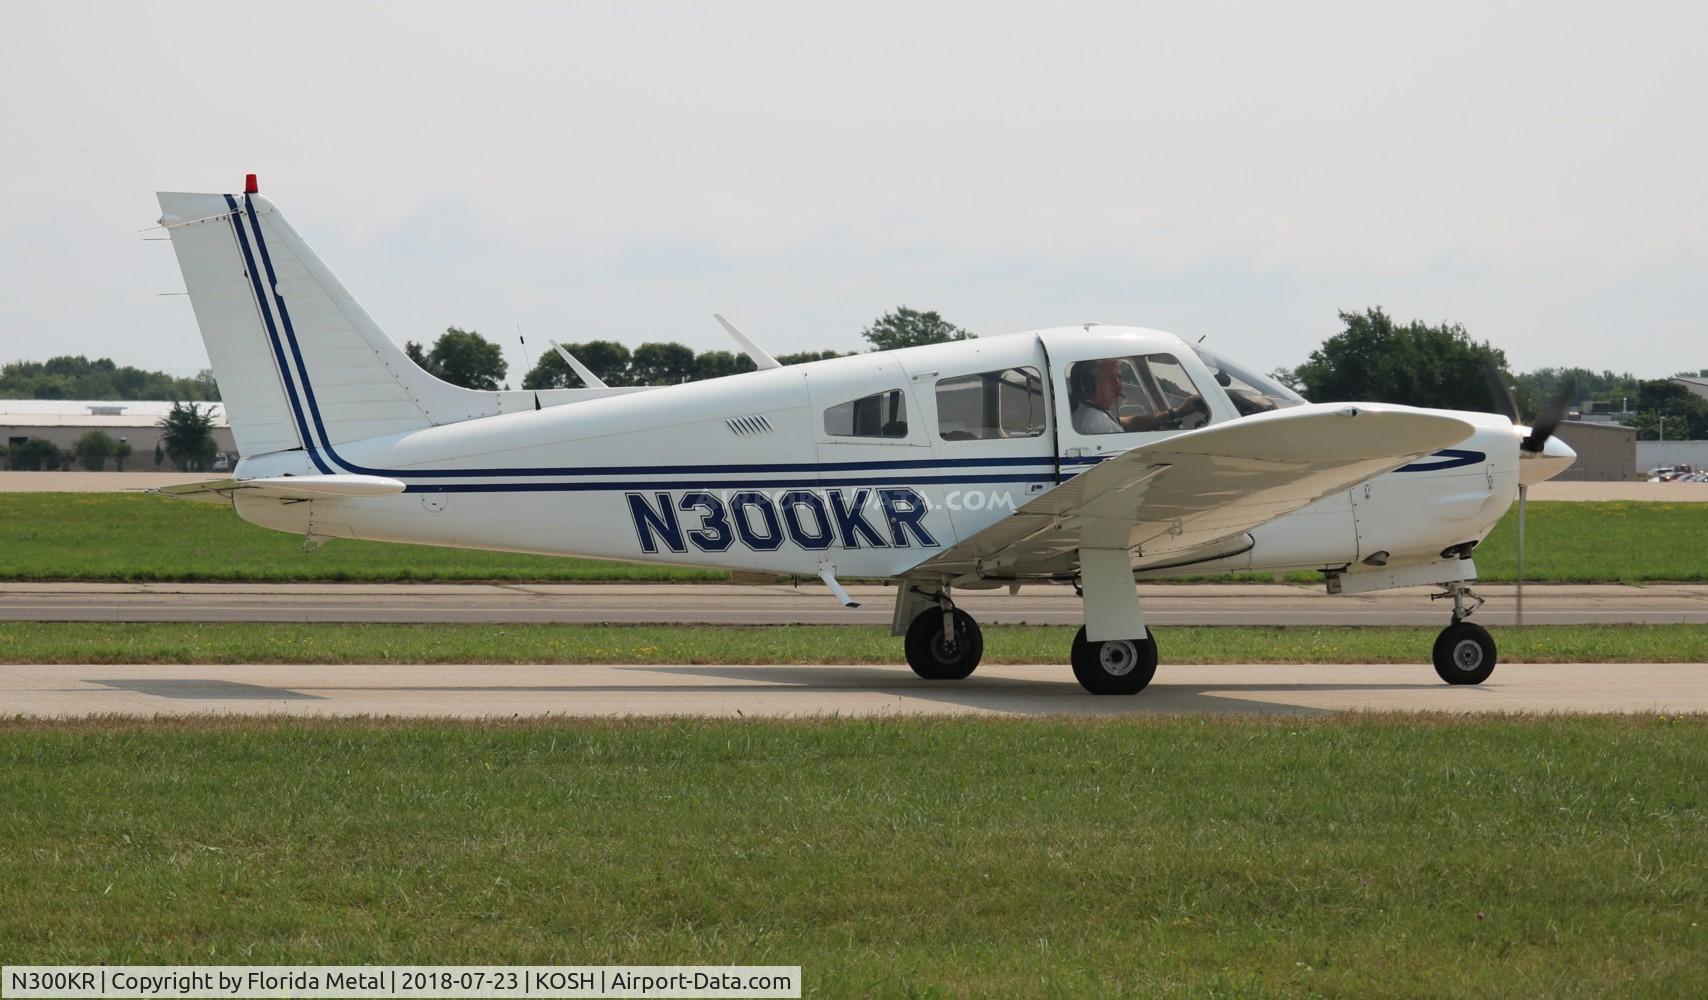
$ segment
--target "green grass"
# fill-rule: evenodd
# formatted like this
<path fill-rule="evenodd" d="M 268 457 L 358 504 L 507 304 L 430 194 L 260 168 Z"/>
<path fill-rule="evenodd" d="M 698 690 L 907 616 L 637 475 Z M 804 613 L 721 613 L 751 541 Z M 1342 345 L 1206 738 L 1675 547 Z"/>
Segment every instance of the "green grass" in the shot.
<path fill-rule="evenodd" d="M 661 566 L 335 539 L 314 552 L 303 553 L 301 537 L 249 525 L 229 507 L 137 494 L 50 493 L 0 493 L 0 580 L 174 581 L 437 581 L 462 580 L 599 581 L 683 581 L 728 579 L 727 573 Z"/>
<path fill-rule="evenodd" d="M 1421 719 L 1371 716 L 1323 720 L 967 721 L 388 723 L 384 721 L 0 722 L 0 959 L 7 963 L 380 963 L 801 964 L 808 996 L 1169 995 L 1704 996 L 1708 979 L 1708 719 L 1678 718 Z"/>
<path fill-rule="evenodd" d="M 1528 582 L 1647 582 L 1708 580 L 1708 502 L 1530 502 L 1526 520 L 1525 577 Z M 1516 505 L 1474 553 L 1479 575 L 1485 581 L 1511 581 L 1516 575 Z"/>
<path fill-rule="evenodd" d="M 439 581 L 462 580 L 599 581 L 723 580 L 726 573 L 661 566 L 337 540 L 312 553 L 301 552 L 301 538 L 249 525 L 227 507 L 132 494 L 0 494 L 0 580 L 207 581 Z M 1527 527 L 1526 579 L 1539 582 L 1708 581 L 1708 504 L 1644 502 L 1531 503 Z M 1515 567 L 1515 512 L 1510 512 L 1477 553 L 1478 572 L 1488 581 L 1511 581 Z M 1300 580 L 1320 580 L 1319 574 L 1298 574 Z"/>
<path fill-rule="evenodd" d="M 901 640 L 874 626 L 683 627 L 673 626 L 304 624 L 234 623 L 0 623 L 0 662 L 27 663 L 500 663 L 735 664 L 904 663 Z M 1157 630 L 1162 659 L 1170 663 L 1426 663 L 1439 628 L 1432 627 L 1319 627 L 1181 626 Z M 1545 626 L 1496 630 L 1503 662 L 1699 662 L 1708 656 L 1708 625 Z M 1075 630 L 1068 626 L 986 626 L 985 663 L 1063 663 Z"/>

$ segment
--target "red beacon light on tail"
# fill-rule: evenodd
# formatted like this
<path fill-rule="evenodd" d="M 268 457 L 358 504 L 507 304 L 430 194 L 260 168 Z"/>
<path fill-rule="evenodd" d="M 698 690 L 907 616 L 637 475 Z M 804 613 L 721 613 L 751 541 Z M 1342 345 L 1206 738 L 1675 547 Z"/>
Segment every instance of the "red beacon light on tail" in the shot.
<path fill-rule="evenodd" d="M 254 194 L 258 193 L 258 189 L 257 174 L 251 173 L 246 175 L 244 192 L 247 194 Z"/>

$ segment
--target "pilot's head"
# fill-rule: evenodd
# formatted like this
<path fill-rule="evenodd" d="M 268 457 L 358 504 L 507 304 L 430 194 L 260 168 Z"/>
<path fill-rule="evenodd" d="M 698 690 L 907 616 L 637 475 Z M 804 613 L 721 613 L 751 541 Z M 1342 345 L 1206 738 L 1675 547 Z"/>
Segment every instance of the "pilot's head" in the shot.
<path fill-rule="evenodd" d="M 1089 396 L 1093 404 L 1105 410 L 1111 409 L 1121 397 L 1123 387 L 1119 359 L 1105 359 L 1095 362 L 1093 369 L 1093 382 Z"/>

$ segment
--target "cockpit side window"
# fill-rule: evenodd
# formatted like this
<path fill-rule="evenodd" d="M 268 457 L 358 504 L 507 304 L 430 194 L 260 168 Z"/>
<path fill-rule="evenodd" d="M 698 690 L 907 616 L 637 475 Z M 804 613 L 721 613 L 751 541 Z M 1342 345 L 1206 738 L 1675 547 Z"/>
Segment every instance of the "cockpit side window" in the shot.
<path fill-rule="evenodd" d="M 1210 412 L 1186 370 L 1172 354 L 1159 353 L 1079 361 L 1068 367 L 1069 401 L 1074 429 L 1081 434 L 1130 433 L 1188 429 L 1206 423 Z"/>
<path fill-rule="evenodd" d="M 1267 376 L 1254 373 L 1232 364 L 1203 348 L 1194 348 L 1200 359 L 1210 370 L 1237 412 L 1244 416 L 1302 405 L 1309 402 L 1297 393 Z"/>
<path fill-rule="evenodd" d="M 905 438 L 908 433 L 905 395 L 901 389 L 894 389 L 828 407 L 824 412 L 824 427 L 828 436 L 880 438 Z"/>

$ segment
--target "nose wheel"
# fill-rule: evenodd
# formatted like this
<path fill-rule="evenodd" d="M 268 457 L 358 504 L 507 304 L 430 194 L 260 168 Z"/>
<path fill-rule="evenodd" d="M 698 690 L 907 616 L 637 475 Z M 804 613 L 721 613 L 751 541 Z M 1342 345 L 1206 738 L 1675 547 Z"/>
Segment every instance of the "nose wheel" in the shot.
<path fill-rule="evenodd" d="M 964 611 L 951 607 L 941 610 L 934 608 L 919 614 L 912 622 L 905 635 L 904 647 L 908 663 L 917 675 L 928 680 L 960 680 L 972 675 L 982 656 L 982 634 L 975 620 Z"/>
<path fill-rule="evenodd" d="M 1496 644 L 1488 631 L 1482 627 L 1465 620 L 1483 601 L 1463 586 L 1450 586 L 1449 593 L 1438 596 L 1451 596 L 1454 602 L 1453 622 L 1436 638 L 1432 652 L 1433 665 L 1439 677 L 1449 685 L 1473 685 L 1482 683 L 1493 673 L 1497 662 Z M 1475 602 L 1467 608 L 1465 602 L 1466 595 Z"/>

